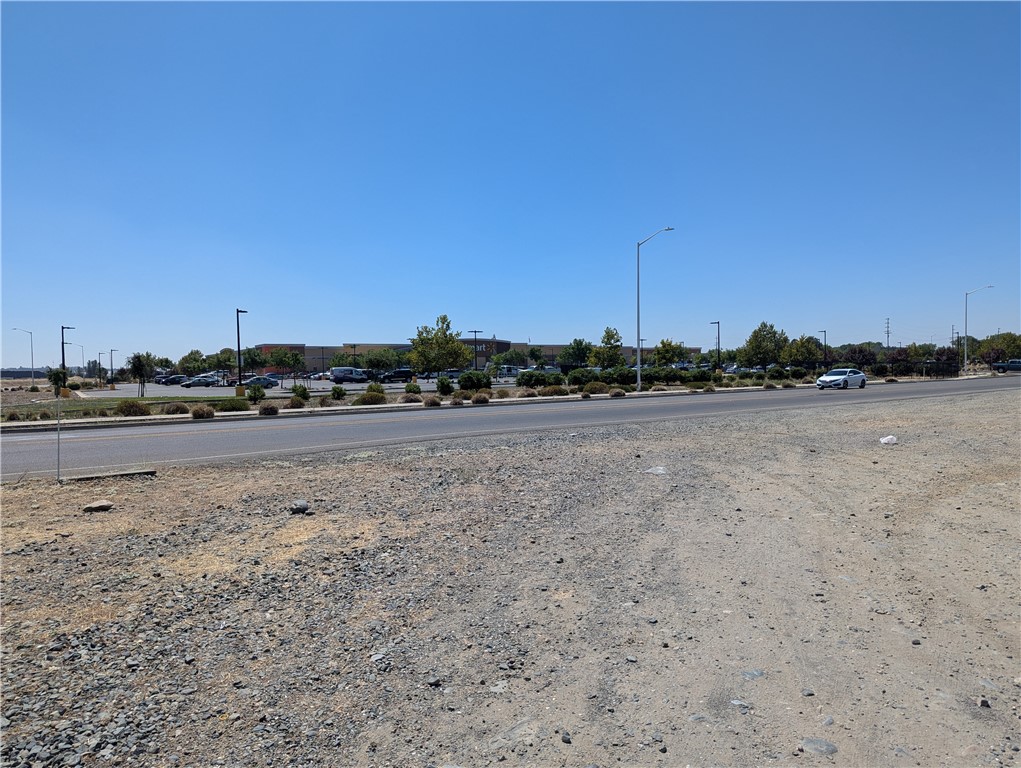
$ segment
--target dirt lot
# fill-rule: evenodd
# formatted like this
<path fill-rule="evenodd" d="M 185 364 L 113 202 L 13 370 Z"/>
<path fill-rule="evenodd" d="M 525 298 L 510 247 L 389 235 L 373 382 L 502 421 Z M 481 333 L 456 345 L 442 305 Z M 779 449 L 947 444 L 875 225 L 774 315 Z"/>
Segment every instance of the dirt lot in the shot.
<path fill-rule="evenodd" d="M 687 765 L 1015 765 L 1021 741 L 1019 533 L 1021 392 L 772 414 L 462 440 L 362 453 L 162 471 L 157 478 L 5 485 L 2 492 L 2 765 L 682 766 Z M 108 511 L 82 511 L 100 498 L 113 503 Z M 310 514 L 291 513 L 296 499 L 308 502 Z"/>

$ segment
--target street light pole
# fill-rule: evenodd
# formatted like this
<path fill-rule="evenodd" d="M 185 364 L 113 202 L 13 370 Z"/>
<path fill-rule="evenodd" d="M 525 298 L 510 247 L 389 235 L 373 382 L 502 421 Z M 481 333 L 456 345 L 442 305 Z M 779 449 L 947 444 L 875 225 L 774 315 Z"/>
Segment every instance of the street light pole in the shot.
<path fill-rule="evenodd" d="M 995 286 L 987 285 L 965 293 L 965 321 L 964 344 L 964 364 L 965 372 L 967 372 L 969 362 L 968 355 L 968 296 L 971 294 L 987 288 L 992 288 Z"/>
<path fill-rule="evenodd" d="M 716 371 L 722 371 L 721 364 L 720 337 L 720 321 L 711 321 L 710 324 L 715 324 L 717 327 L 717 364 Z"/>
<path fill-rule="evenodd" d="M 468 332 L 473 334 L 474 338 L 473 345 L 473 351 L 474 355 L 473 364 L 473 370 L 478 370 L 477 361 L 478 363 L 477 357 L 478 359 L 477 343 L 478 333 L 483 332 L 478 330 L 470 330 Z"/>
<path fill-rule="evenodd" d="M 97 358 L 99 366 L 97 373 L 97 386 L 99 381 L 102 377 L 102 370 L 103 372 L 102 363 L 102 355 L 105 353 L 101 351 L 97 353 Z"/>
<path fill-rule="evenodd" d="M 237 357 L 238 379 L 237 386 L 241 387 L 243 378 L 242 369 L 241 343 L 240 341 L 240 314 L 247 313 L 247 310 L 236 308 L 237 343 Z"/>
<path fill-rule="evenodd" d="M 81 375 L 84 379 L 85 373 L 85 364 L 84 345 L 76 343 L 71 344 L 81 347 L 82 359 Z"/>
<path fill-rule="evenodd" d="M 824 367 L 828 367 L 828 358 L 827 351 L 828 353 L 827 342 L 827 331 L 825 330 L 818 331 L 823 334 L 824 338 Z"/>
<path fill-rule="evenodd" d="M 32 332 L 24 329 L 17 328 L 12 328 L 14 330 L 28 333 L 30 337 L 30 352 L 31 374 L 32 386 L 35 386 L 35 379 L 34 372 L 35 374 L 34 361 L 34 338 Z"/>
<path fill-rule="evenodd" d="M 643 244 L 647 242 L 660 233 L 667 231 L 673 231 L 674 227 L 665 227 L 641 241 L 637 242 L 636 249 L 636 338 L 637 342 L 636 359 L 637 381 L 637 391 L 641 393 L 641 340 L 640 317 L 640 249 Z"/>
<path fill-rule="evenodd" d="M 114 375 L 115 371 L 113 353 L 120 350 L 111 348 L 109 354 L 109 362 L 110 368 L 109 375 L 110 383 L 113 384 L 114 382 Z"/>
<path fill-rule="evenodd" d="M 61 347 L 62 363 L 61 367 L 66 377 L 66 366 L 65 349 L 66 343 L 64 339 L 64 330 L 74 330 L 76 327 L 65 326 L 61 325 Z"/>

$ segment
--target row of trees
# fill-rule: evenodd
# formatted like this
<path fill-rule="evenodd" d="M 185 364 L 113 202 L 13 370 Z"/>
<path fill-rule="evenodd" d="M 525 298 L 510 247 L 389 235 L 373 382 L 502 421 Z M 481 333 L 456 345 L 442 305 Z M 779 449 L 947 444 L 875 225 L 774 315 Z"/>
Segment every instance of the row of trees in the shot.
<path fill-rule="evenodd" d="M 906 347 L 887 348 L 877 341 L 826 347 L 817 337 L 804 335 L 793 340 L 769 323 L 762 322 L 749 336 L 741 347 L 720 351 L 720 361 L 750 367 L 774 365 L 812 368 L 841 362 L 862 369 L 878 364 L 896 365 L 930 360 L 960 362 L 961 345 L 910 344 Z M 338 353 L 330 359 L 329 366 L 351 366 L 385 371 L 406 366 L 420 373 L 472 367 L 474 350 L 461 340 L 461 333 L 453 331 L 448 315 L 439 315 L 435 326 L 419 326 L 409 352 L 386 349 L 371 350 L 361 355 Z M 119 377 L 139 381 L 144 392 L 144 382 L 152 379 L 157 369 L 173 369 L 183 374 L 193 375 L 212 370 L 237 371 L 236 349 L 225 348 L 208 355 L 194 348 L 176 362 L 147 352 L 133 354 L 118 373 Z M 634 363 L 624 355 L 621 335 L 615 328 L 606 327 L 598 345 L 578 337 L 574 339 L 556 356 L 557 365 L 570 368 L 583 367 L 616 368 Z M 984 339 L 968 338 L 968 348 L 974 359 L 989 364 L 997 361 L 1021 357 L 1021 336 L 1007 331 Z M 280 346 L 267 353 L 250 347 L 242 351 L 244 372 L 250 372 L 270 366 L 293 375 L 304 369 L 305 360 L 301 353 Z M 643 358 L 643 362 L 660 367 L 688 360 L 689 355 L 683 342 L 663 339 Z M 527 351 L 514 350 L 491 356 L 490 366 L 543 364 L 546 360 L 543 350 L 536 345 Z M 706 350 L 689 362 L 716 365 L 716 350 Z M 87 372 L 101 377 L 102 371 L 97 361 L 89 361 Z"/>

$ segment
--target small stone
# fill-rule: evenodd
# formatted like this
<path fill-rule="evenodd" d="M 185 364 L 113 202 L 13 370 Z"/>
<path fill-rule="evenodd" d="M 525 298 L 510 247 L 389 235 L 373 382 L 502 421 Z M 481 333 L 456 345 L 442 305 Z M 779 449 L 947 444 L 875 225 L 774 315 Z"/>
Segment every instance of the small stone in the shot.
<path fill-rule="evenodd" d="M 312 514 L 310 511 L 310 505 L 306 500 L 298 499 L 291 503 L 290 510 L 291 514 Z"/>
<path fill-rule="evenodd" d="M 103 499 L 104 500 L 98 500 L 86 505 L 83 509 L 84 512 L 96 512 L 107 511 L 113 508 L 114 504 L 111 501 Z"/>
<path fill-rule="evenodd" d="M 910 642 L 912 642 L 912 645 L 921 645 L 921 641 L 918 639 L 914 639 Z"/>
<path fill-rule="evenodd" d="M 569 732 L 564 730 L 561 736 L 561 741 L 566 744 L 571 744 L 572 740 Z"/>
<path fill-rule="evenodd" d="M 978 703 L 980 707 L 987 708 L 991 708 L 991 704 L 989 700 L 985 698 L 981 698 Z"/>
<path fill-rule="evenodd" d="M 630 663 L 637 663 L 638 659 L 634 656 L 630 655 L 626 657 L 626 661 Z"/>
<path fill-rule="evenodd" d="M 807 738 L 802 740 L 801 747 L 804 751 L 821 755 L 831 755 L 838 752 L 837 746 L 825 740 L 812 738 Z"/>
<path fill-rule="evenodd" d="M 813 690 L 810 688 L 804 688 L 801 692 L 802 696 L 809 697 L 811 697 L 815 695 Z"/>
<path fill-rule="evenodd" d="M 426 682 L 428 686 L 435 687 L 439 687 L 443 680 L 439 677 L 434 675 L 429 677 Z"/>

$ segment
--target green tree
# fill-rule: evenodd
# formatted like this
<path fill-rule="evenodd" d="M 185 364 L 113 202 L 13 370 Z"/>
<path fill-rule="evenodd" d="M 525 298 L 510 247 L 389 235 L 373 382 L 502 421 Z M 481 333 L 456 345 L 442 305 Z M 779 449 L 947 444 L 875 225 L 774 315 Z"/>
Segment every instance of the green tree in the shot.
<path fill-rule="evenodd" d="M 126 366 L 128 369 L 132 378 L 136 380 L 138 384 L 138 396 L 142 398 L 145 394 L 145 385 L 146 381 L 154 377 L 156 368 L 156 358 L 150 352 L 142 353 L 135 352 L 129 359 Z"/>
<path fill-rule="evenodd" d="M 594 346 L 592 343 L 580 338 L 574 338 L 572 342 L 564 347 L 556 357 L 557 363 L 566 366 L 585 367 L 587 363 Z"/>
<path fill-rule="evenodd" d="M 348 353 L 338 352 L 331 357 L 329 363 L 329 367 L 355 367 L 353 361 L 353 356 Z"/>
<path fill-rule="evenodd" d="M 499 356 L 500 358 L 498 365 L 504 365 L 524 367 L 528 364 L 528 357 L 521 349 L 511 349 Z"/>
<path fill-rule="evenodd" d="M 401 367 L 402 359 L 402 355 L 394 349 L 386 348 L 370 350 L 361 356 L 363 364 L 370 369 L 380 371 L 389 371 Z"/>
<path fill-rule="evenodd" d="M 245 371 L 254 372 L 265 367 L 268 363 L 268 357 L 262 350 L 250 347 L 242 349 L 242 367 Z"/>
<path fill-rule="evenodd" d="M 780 359 L 783 364 L 812 369 L 823 362 L 824 357 L 822 343 L 815 336 L 803 335 L 792 341 L 785 349 Z"/>
<path fill-rule="evenodd" d="M 773 325 L 762 322 L 750 335 L 739 352 L 739 357 L 745 366 L 761 366 L 765 368 L 780 361 L 783 353 L 789 342 L 788 338 L 783 330 L 777 331 Z"/>
<path fill-rule="evenodd" d="M 296 385 L 297 381 L 296 373 L 301 370 L 304 364 L 304 358 L 301 353 L 282 347 L 276 347 L 270 351 L 270 363 L 274 366 L 292 375 Z"/>
<path fill-rule="evenodd" d="M 835 359 L 853 364 L 857 368 L 862 370 L 873 365 L 877 362 L 876 352 L 870 344 L 855 344 L 845 346 L 839 350 L 839 357 Z M 894 356 L 898 359 L 887 361 L 891 363 L 910 359 L 906 352 L 901 350 L 904 354 L 903 360 L 898 356 Z"/>
<path fill-rule="evenodd" d="M 977 344 L 977 353 L 979 358 L 989 363 L 1005 361 L 1009 359 L 1016 359 L 1021 358 L 1021 336 L 1011 332 L 1004 332 L 990 336 Z M 973 347 L 969 345 L 969 355 Z"/>
<path fill-rule="evenodd" d="M 451 332 L 451 322 L 446 315 L 440 315 L 436 321 L 436 327 L 424 326 L 418 327 L 416 336 L 412 341 L 412 347 L 408 355 L 409 365 L 418 373 L 438 372 L 448 369 L 464 369 L 471 363 L 473 355 L 472 349 L 460 341 L 460 332 Z"/>
<path fill-rule="evenodd" d="M 220 370 L 233 371 L 236 367 L 237 362 L 236 357 L 236 350 L 229 348 L 222 348 L 219 352 L 206 356 L 206 370 Z"/>
<path fill-rule="evenodd" d="M 534 363 L 537 366 L 543 365 L 545 361 L 545 357 L 542 348 L 537 346 L 529 347 L 528 354 L 528 359 Z"/>
<path fill-rule="evenodd" d="M 626 365 L 626 360 L 622 352 L 622 338 L 616 328 L 606 327 L 600 345 L 593 347 L 589 360 L 591 366 L 607 369 Z"/>
<path fill-rule="evenodd" d="M 67 387 L 68 375 L 66 369 L 60 368 L 50 368 L 47 373 L 47 378 L 54 387 L 55 394 L 59 397 L 61 388 Z"/>
<path fill-rule="evenodd" d="M 179 360 L 177 364 L 177 369 L 183 374 L 189 376 L 194 376 L 203 371 L 205 366 L 205 357 L 200 350 L 193 349 Z"/>
<path fill-rule="evenodd" d="M 687 352 L 683 342 L 675 343 L 668 339 L 662 339 L 657 346 L 653 349 L 652 362 L 657 366 L 667 366 L 685 359 Z"/>

